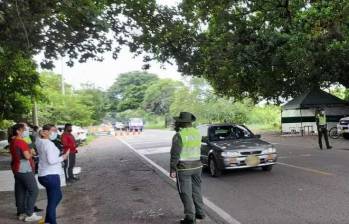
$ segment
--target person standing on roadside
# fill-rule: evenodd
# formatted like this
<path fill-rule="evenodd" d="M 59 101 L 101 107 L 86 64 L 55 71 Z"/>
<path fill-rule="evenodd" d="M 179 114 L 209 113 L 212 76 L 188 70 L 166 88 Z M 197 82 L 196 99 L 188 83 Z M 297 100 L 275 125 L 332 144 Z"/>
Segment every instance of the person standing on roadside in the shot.
<path fill-rule="evenodd" d="M 34 149 L 35 147 L 35 145 L 36 139 L 40 137 L 39 134 L 39 127 L 37 126 L 33 126 L 32 128 L 32 132 L 30 136 L 31 140 L 34 144 Z"/>
<path fill-rule="evenodd" d="M 201 181 L 202 165 L 200 159 L 201 136 L 198 130 L 191 125 L 197 119 L 194 115 L 188 112 L 181 112 L 179 117 L 174 117 L 175 123 L 175 129 L 176 133 L 173 138 L 171 150 L 170 169 L 170 178 L 177 178 L 177 188 L 184 207 L 185 218 L 180 221 L 181 224 L 192 224 L 196 223 L 196 220 L 203 220 L 205 217 L 203 207 L 203 200 L 201 190 Z"/>
<path fill-rule="evenodd" d="M 13 126 L 11 130 L 11 135 L 9 136 L 10 146 L 10 150 L 12 159 L 11 164 L 15 179 L 15 195 L 17 210 L 18 219 L 22 221 L 31 222 L 35 221 L 39 221 L 42 217 L 37 215 L 34 211 L 35 204 L 37 199 L 38 193 L 39 192 L 36 180 L 34 174 L 34 162 L 32 158 L 32 154 L 31 150 L 29 146 L 24 139 L 26 128 L 24 123 L 18 123 Z"/>
<path fill-rule="evenodd" d="M 318 138 L 319 146 L 321 150 L 323 149 L 322 138 L 323 135 L 324 137 L 327 149 L 332 149 L 332 146 L 330 146 L 328 137 L 327 122 L 326 114 L 324 109 L 323 108 L 316 110 L 316 121 L 318 132 Z"/>
<path fill-rule="evenodd" d="M 76 142 L 74 137 L 72 134 L 72 125 L 70 124 L 66 124 L 64 128 L 64 131 L 61 137 L 61 142 L 63 146 L 63 153 L 66 153 L 70 149 L 70 153 L 68 158 L 65 162 L 64 167 L 65 175 L 67 182 L 71 183 L 77 181 L 78 179 L 74 177 L 73 171 L 74 165 L 75 167 L 77 149 Z"/>
<path fill-rule="evenodd" d="M 59 150 L 51 140 L 57 139 L 57 134 L 56 129 L 54 125 L 46 124 L 48 125 L 44 125 L 42 130 L 40 133 L 41 138 L 37 139 L 36 144 L 38 150 L 39 158 L 39 162 L 38 179 L 40 184 L 46 188 L 47 198 L 47 206 L 46 210 L 45 223 L 56 224 L 56 209 L 58 205 L 62 198 L 60 175 L 63 174 L 62 162 L 68 158 L 69 154 L 69 150 L 65 151 L 67 152 L 61 156 Z"/>

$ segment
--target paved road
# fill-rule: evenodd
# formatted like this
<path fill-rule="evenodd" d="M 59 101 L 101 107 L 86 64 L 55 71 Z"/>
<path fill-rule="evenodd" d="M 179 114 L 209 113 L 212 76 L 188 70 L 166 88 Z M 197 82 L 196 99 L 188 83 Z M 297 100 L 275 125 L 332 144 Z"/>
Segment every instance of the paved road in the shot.
<path fill-rule="evenodd" d="M 203 175 L 204 194 L 207 198 L 243 224 L 349 224 L 348 210 L 349 200 L 349 141 L 339 140 L 332 142 L 336 150 L 323 151 L 317 150 L 316 137 L 282 137 L 274 135 L 267 135 L 262 137 L 275 144 L 279 153 L 279 162 L 271 172 L 264 172 L 258 169 L 231 171 L 219 178 L 212 178 L 207 173 Z M 122 139 L 148 158 L 168 171 L 169 164 L 169 150 L 173 133 L 168 131 L 147 131 L 139 136 L 122 137 Z"/>
<path fill-rule="evenodd" d="M 80 148 L 77 159 L 77 165 L 82 167 L 82 171 L 80 181 L 63 188 L 63 199 L 58 208 L 58 218 L 57 222 L 61 224 L 101 224 L 175 224 L 183 215 L 183 211 L 178 194 L 174 188 L 173 188 L 150 167 L 143 162 L 128 148 L 113 136 L 104 136 L 99 138 L 87 147 Z M 14 224 L 19 223 L 15 215 L 16 211 L 14 203 L 14 194 L 12 190 L 5 192 L 0 192 L 0 224 Z M 47 205 L 45 191 L 41 190 L 40 195 L 36 204 L 43 209 Z M 208 219 L 202 224 L 210 224 L 215 223 Z M 0 182 L 0 186 L 4 183 Z"/>

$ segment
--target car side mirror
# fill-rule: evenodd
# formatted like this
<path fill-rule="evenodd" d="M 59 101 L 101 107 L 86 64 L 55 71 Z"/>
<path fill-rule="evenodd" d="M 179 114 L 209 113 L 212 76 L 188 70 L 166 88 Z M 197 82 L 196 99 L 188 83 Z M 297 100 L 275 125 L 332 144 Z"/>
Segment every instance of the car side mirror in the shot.
<path fill-rule="evenodd" d="M 256 134 L 255 136 L 254 134 L 254 137 L 260 139 L 261 137 L 261 135 L 260 134 Z"/>
<path fill-rule="evenodd" d="M 204 143 L 208 143 L 208 139 L 209 141 L 208 136 L 203 136 L 202 139 L 203 144 Z"/>

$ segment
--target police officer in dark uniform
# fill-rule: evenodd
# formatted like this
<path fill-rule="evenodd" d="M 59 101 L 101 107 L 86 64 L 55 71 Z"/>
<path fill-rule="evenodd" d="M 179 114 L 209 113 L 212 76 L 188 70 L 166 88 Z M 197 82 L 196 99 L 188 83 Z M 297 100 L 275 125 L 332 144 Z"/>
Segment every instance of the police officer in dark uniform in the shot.
<path fill-rule="evenodd" d="M 179 117 L 174 117 L 176 134 L 174 135 L 171 149 L 170 172 L 170 176 L 173 178 L 177 178 L 177 186 L 180 197 L 184 207 L 185 218 L 179 222 L 182 224 L 192 224 L 196 223 L 196 219 L 201 220 L 205 218 L 203 207 L 203 200 L 201 190 L 201 181 L 202 165 L 200 159 L 201 136 L 198 130 L 191 125 L 196 119 L 194 115 L 188 112 L 181 112 Z"/>
<path fill-rule="evenodd" d="M 323 135 L 324 137 L 327 149 L 331 149 L 333 147 L 331 146 L 330 146 L 328 138 L 327 121 L 325 110 L 323 108 L 316 110 L 316 121 L 318 132 L 318 136 L 319 146 L 321 150 L 323 149 L 322 138 Z"/>

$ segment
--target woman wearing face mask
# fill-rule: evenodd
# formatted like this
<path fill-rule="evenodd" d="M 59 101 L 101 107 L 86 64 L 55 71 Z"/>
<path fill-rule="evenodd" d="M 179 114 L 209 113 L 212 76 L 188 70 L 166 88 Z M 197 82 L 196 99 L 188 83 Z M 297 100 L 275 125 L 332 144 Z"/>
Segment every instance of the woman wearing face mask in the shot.
<path fill-rule="evenodd" d="M 39 167 L 38 172 L 39 180 L 40 184 L 46 188 L 48 202 L 47 203 L 45 223 L 56 224 L 56 208 L 61 200 L 62 198 L 62 194 L 60 186 L 60 175 L 63 174 L 62 163 L 69 156 L 69 151 L 61 156 L 59 150 L 52 141 L 57 138 L 57 132 L 55 126 L 49 124 L 43 126 L 41 133 L 40 131 L 41 139 L 36 140 L 36 144 L 39 156 Z"/>
<path fill-rule="evenodd" d="M 12 160 L 11 164 L 15 179 L 15 194 L 17 210 L 18 220 L 30 222 L 35 221 L 39 221 L 42 217 L 37 215 L 34 212 L 34 208 L 35 204 L 38 194 L 38 188 L 37 183 L 35 179 L 34 172 L 34 163 L 32 157 L 31 149 L 25 141 L 23 137 L 25 136 L 25 124 L 20 123 L 13 126 L 9 138 L 10 144 L 10 148 Z"/>

